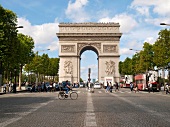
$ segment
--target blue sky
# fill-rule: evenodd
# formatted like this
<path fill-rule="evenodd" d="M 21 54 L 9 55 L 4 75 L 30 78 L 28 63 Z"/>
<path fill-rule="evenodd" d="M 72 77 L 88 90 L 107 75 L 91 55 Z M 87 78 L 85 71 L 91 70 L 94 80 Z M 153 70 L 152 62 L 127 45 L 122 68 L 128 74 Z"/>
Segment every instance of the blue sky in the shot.
<path fill-rule="evenodd" d="M 44 50 L 50 48 L 50 51 L 44 51 L 39 54 L 46 53 L 51 57 L 58 57 L 58 39 L 56 35 L 59 29 L 57 25 L 61 22 L 116 22 L 120 23 L 120 30 L 123 34 L 120 41 L 120 60 L 123 61 L 127 57 L 131 57 L 136 52 L 128 50 L 131 48 L 141 50 L 144 42 L 154 43 L 158 36 L 158 32 L 167 26 L 159 26 L 160 22 L 170 23 L 170 0 L 166 0 L 166 2 L 162 0 L 23 0 L 0 0 L 0 4 L 5 8 L 11 10 L 17 14 L 18 18 L 18 25 L 24 26 L 24 28 L 18 31 L 24 34 L 29 35 L 34 39 L 35 43 L 35 51 Z M 81 57 L 81 77 L 86 80 L 88 68 L 91 68 L 92 73 L 91 78 L 97 78 L 98 67 L 97 62 L 97 55 L 92 51 L 85 51 Z"/>

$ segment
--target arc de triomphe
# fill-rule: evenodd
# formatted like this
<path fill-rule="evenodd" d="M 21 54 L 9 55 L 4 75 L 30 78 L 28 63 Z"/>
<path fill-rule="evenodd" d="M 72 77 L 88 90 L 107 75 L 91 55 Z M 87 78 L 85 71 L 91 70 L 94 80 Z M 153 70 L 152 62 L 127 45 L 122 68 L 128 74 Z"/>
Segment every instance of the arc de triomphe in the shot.
<path fill-rule="evenodd" d="M 59 33 L 57 33 L 57 35 L 59 39 L 59 56 L 60 60 L 59 67 L 59 82 L 61 82 L 67 80 L 71 81 L 72 83 L 77 82 L 79 82 L 80 78 L 80 58 L 82 53 L 87 50 L 91 50 L 95 52 L 97 54 L 98 58 L 98 78 L 99 82 L 104 82 L 105 78 L 108 77 L 113 77 L 114 82 L 119 80 L 119 71 L 118 67 L 120 54 L 119 56 L 119 44 L 120 38 L 122 34 L 120 33 L 119 28 L 120 27 L 119 23 L 60 23 L 59 26 Z"/>

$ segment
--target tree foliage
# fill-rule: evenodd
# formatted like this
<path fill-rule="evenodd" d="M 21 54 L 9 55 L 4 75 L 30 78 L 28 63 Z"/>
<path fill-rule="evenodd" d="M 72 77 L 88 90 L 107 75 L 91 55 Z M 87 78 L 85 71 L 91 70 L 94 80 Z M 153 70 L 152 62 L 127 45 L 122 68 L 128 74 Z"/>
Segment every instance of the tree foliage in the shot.
<path fill-rule="evenodd" d="M 24 69 L 27 73 L 34 73 L 39 75 L 43 75 L 44 78 L 43 78 L 45 81 L 45 76 L 52 77 L 53 82 L 55 79 L 53 78 L 58 76 L 59 64 L 59 58 L 48 58 L 50 57 L 46 54 L 44 54 L 41 56 L 36 53 L 32 61 L 30 61 L 28 65 L 27 63 Z"/>
<path fill-rule="evenodd" d="M 125 75 L 125 74 L 129 75 L 133 75 L 141 73 L 144 73 L 149 70 L 153 70 L 156 68 L 167 68 L 168 63 L 170 63 L 170 49 L 169 51 L 170 43 L 170 30 L 164 29 L 166 30 L 161 30 L 158 35 L 159 35 L 158 39 L 156 41 L 153 45 L 147 42 L 146 41 L 143 45 L 143 50 L 142 50 L 134 55 L 133 55 L 131 59 L 130 58 L 126 58 L 123 62 L 121 60 L 119 63 L 119 70 L 120 74 Z M 132 69 L 131 71 L 129 70 Z"/>

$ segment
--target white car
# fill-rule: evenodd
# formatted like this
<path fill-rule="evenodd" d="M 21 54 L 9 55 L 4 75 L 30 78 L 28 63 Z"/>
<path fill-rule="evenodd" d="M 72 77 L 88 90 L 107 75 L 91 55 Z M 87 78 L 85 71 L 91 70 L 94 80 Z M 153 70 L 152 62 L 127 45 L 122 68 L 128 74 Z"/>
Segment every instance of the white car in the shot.
<path fill-rule="evenodd" d="M 99 83 L 95 83 L 94 85 L 94 89 L 101 89 L 101 84 Z"/>
<path fill-rule="evenodd" d="M 79 87 L 81 88 L 85 87 L 85 84 L 82 82 L 80 82 Z"/>

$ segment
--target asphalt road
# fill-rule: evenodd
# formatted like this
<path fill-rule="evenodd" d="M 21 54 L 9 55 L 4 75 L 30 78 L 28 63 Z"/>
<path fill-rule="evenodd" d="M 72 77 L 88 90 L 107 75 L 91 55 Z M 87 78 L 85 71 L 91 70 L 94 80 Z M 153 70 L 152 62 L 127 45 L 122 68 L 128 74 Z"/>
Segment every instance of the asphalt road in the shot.
<path fill-rule="evenodd" d="M 104 89 L 95 89 L 95 93 L 89 93 L 85 88 L 81 88 L 77 90 L 79 96 L 77 100 L 72 100 L 68 98 L 64 100 L 58 100 L 58 92 L 38 93 L 26 93 L 8 94 L 0 95 L 0 127 L 96 127 L 94 126 L 101 127 L 170 127 L 170 95 L 160 92 L 151 93 L 143 92 L 136 93 L 124 88 L 120 89 L 120 91 L 111 93 L 106 93 Z"/>

